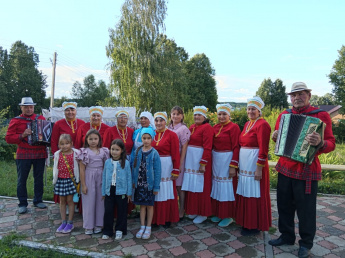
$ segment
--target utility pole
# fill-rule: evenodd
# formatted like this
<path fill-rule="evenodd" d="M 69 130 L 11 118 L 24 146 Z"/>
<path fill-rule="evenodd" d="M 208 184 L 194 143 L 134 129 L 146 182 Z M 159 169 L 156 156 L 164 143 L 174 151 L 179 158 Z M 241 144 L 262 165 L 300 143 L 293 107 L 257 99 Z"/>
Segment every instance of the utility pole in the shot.
<path fill-rule="evenodd" d="M 52 78 L 51 95 L 50 107 L 53 108 L 54 106 L 54 100 L 55 84 L 55 78 L 56 62 L 56 57 L 57 55 L 55 51 L 54 53 L 53 63 Z"/>

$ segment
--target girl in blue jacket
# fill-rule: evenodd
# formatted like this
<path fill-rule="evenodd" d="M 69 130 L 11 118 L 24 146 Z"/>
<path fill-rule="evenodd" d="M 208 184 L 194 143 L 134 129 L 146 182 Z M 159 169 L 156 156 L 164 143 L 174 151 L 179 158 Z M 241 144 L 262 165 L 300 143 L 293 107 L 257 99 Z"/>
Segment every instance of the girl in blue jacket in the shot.
<path fill-rule="evenodd" d="M 110 149 L 110 157 L 105 163 L 102 178 L 102 194 L 105 206 L 103 235 L 101 239 L 108 239 L 113 236 L 114 208 L 116 204 L 117 208 L 117 218 L 115 228 L 115 239 L 117 240 L 121 239 L 123 234 L 127 235 L 127 207 L 128 203 L 131 199 L 132 191 L 132 179 L 130 165 L 129 161 L 126 158 L 126 151 L 124 143 L 121 139 L 116 139 L 112 141 Z"/>
<path fill-rule="evenodd" d="M 137 149 L 134 161 L 132 174 L 133 188 L 135 188 L 134 197 L 134 202 L 136 205 L 140 205 L 140 217 L 141 227 L 136 236 L 138 238 L 149 239 L 151 235 L 151 225 L 153 216 L 155 195 L 157 195 L 160 188 L 161 172 L 161 163 L 159 154 L 155 149 L 150 146 L 155 133 L 151 127 L 141 129 L 141 137 L 143 145 Z M 145 224 L 145 219 L 147 220 Z"/>

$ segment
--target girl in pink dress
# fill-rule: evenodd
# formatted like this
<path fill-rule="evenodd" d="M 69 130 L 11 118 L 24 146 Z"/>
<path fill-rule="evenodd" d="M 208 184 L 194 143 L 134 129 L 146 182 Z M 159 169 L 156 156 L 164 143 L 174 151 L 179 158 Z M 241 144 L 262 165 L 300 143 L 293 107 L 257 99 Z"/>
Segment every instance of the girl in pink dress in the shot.
<path fill-rule="evenodd" d="M 190 137 L 190 131 L 186 125 L 183 121 L 184 117 L 183 109 L 178 106 L 174 106 L 171 111 L 171 120 L 168 128 L 176 133 L 178 137 L 179 141 L 180 164 L 179 171 L 179 175 L 176 181 L 176 187 L 179 199 L 179 217 L 181 221 L 184 216 L 185 191 L 181 190 L 183 179 L 185 158 Z"/>
<path fill-rule="evenodd" d="M 104 164 L 109 157 L 109 150 L 104 147 L 102 149 L 102 140 L 99 132 L 95 129 L 90 129 L 85 136 L 84 148 L 81 148 L 81 153 L 78 157 L 80 168 L 80 175 L 82 196 L 83 208 L 83 226 L 85 229 L 85 234 L 101 233 L 103 225 L 104 207 L 104 202 L 102 199 L 102 176 Z"/>

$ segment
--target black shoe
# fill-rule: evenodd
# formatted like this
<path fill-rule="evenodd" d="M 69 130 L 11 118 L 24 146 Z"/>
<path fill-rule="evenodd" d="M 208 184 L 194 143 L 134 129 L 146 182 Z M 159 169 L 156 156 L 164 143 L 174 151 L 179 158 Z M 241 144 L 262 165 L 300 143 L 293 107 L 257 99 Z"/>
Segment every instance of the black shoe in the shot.
<path fill-rule="evenodd" d="M 310 249 L 309 249 L 305 247 L 301 246 L 299 247 L 298 256 L 300 258 L 305 258 L 309 257 L 310 253 Z"/>
<path fill-rule="evenodd" d="M 261 232 L 259 231 L 261 230 L 256 229 L 252 229 L 242 228 L 241 233 L 242 236 L 250 236 L 255 235 Z"/>
<path fill-rule="evenodd" d="M 294 243 L 286 242 L 286 241 L 282 239 L 282 237 L 277 238 L 279 239 L 270 240 L 268 243 L 273 246 L 289 245 L 294 245 Z"/>
<path fill-rule="evenodd" d="M 166 228 L 170 228 L 171 224 L 171 222 L 166 222 L 164 226 L 163 224 L 163 228 L 168 229 Z"/>

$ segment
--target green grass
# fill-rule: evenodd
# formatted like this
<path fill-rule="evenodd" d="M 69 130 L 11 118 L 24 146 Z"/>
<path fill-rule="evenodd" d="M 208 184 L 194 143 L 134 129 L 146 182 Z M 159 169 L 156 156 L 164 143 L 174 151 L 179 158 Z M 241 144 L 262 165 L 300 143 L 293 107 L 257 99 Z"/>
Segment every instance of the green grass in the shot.
<path fill-rule="evenodd" d="M 0 161 L 0 196 L 7 196 L 16 197 L 17 176 L 15 160 L 11 161 Z M 44 186 L 44 191 L 43 200 L 53 200 L 53 196 L 54 194 L 53 190 L 52 177 L 53 179 L 52 172 L 52 167 L 47 167 L 47 185 Z M 34 195 L 33 173 L 31 169 L 28 179 L 27 183 L 28 197 L 32 199 Z"/>
<path fill-rule="evenodd" d="M 26 237 L 24 236 L 20 236 L 16 234 L 13 233 L 6 236 L 2 239 L 0 241 L 0 257 L 6 258 L 21 257 L 30 257 L 57 258 L 64 257 L 62 258 L 73 257 L 78 257 L 80 256 L 72 255 L 68 255 L 48 249 L 49 250 L 38 249 L 34 249 L 18 245 L 15 242 L 15 240 L 21 240 Z"/>

